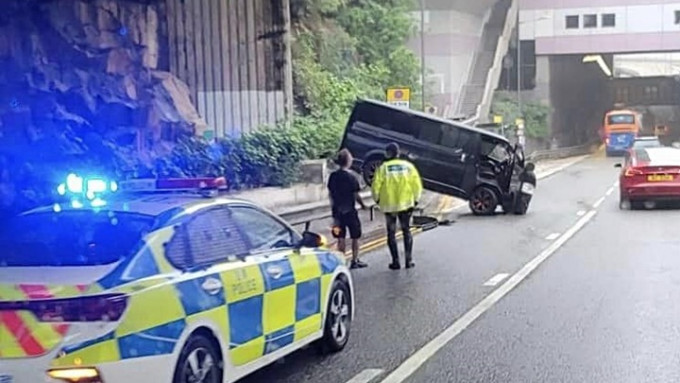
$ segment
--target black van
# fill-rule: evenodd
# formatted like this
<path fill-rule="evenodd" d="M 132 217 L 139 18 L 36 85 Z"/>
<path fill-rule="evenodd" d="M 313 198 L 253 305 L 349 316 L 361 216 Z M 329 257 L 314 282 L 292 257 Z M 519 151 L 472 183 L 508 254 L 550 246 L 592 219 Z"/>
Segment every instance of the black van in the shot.
<path fill-rule="evenodd" d="M 384 160 L 384 149 L 389 142 L 399 143 L 405 157 L 412 161 L 420 171 L 425 189 L 468 200 L 473 213 L 479 215 L 492 215 L 500 204 L 506 213 L 523 214 L 527 212 L 536 184 L 533 164 L 525 162 L 523 150 L 519 147 L 513 147 L 505 137 L 479 129 L 419 112 L 392 106 L 381 102 L 370 100 L 360 100 L 355 105 L 344 134 L 342 148 L 346 148 L 355 156 L 354 169 L 362 174 L 366 183 L 370 185 L 376 170 Z"/>

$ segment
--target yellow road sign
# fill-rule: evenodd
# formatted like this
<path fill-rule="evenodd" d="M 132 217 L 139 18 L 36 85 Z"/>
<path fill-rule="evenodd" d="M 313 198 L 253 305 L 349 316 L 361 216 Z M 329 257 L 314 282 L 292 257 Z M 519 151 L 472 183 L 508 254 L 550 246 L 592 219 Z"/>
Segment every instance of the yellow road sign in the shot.
<path fill-rule="evenodd" d="M 387 101 L 391 103 L 394 102 L 410 102 L 410 88 L 389 88 L 387 91 Z"/>

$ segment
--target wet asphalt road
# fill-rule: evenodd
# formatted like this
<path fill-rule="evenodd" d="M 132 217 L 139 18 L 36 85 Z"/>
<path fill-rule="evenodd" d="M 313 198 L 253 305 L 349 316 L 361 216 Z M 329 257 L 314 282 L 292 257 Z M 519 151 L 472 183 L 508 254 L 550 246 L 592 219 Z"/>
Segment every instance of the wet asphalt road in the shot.
<path fill-rule="evenodd" d="M 673 302 L 680 293 L 680 210 L 619 211 L 618 192 L 614 185 L 619 173 L 612 167 L 616 160 L 598 157 L 587 159 L 540 182 L 529 215 L 523 216 L 472 217 L 462 210 L 454 224 L 416 236 L 416 269 L 396 272 L 387 270 L 388 256 L 385 249 L 367 255 L 370 268 L 355 272 L 357 314 L 353 325 L 350 343 L 343 352 L 323 358 L 310 349 L 301 351 L 243 380 L 247 383 L 272 382 L 308 382 L 345 383 L 366 369 L 381 369 L 384 373 L 370 382 L 377 383 L 498 287 L 484 286 L 485 282 L 499 273 L 513 275 L 579 221 L 597 212 L 587 224 L 521 283 L 420 366 L 414 373 L 399 380 L 410 383 L 455 382 L 669 382 L 680 379 L 680 306 Z"/>

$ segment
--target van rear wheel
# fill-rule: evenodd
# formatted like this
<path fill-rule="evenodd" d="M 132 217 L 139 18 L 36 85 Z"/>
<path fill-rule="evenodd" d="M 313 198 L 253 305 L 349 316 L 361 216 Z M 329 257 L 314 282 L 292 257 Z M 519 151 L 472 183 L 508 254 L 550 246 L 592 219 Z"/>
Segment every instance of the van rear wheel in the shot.
<path fill-rule="evenodd" d="M 362 168 L 362 175 L 364 180 L 367 185 L 371 185 L 374 178 L 375 174 L 383 161 L 378 158 L 369 158 L 364 164 Z"/>
<path fill-rule="evenodd" d="M 486 216 L 494 213 L 499 202 L 499 199 L 495 191 L 486 186 L 479 186 L 473 193 L 469 201 L 469 206 L 473 214 Z"/>

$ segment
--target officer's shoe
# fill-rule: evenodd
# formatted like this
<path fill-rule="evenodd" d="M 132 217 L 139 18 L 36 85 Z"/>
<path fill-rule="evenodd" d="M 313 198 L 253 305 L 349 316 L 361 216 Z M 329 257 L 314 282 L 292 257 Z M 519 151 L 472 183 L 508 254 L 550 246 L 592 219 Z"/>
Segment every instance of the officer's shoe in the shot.
<path fill-rule="evenodd" d="M 352 269 L 356 269 L 365 268 L 369 266 L 366 263 L 359 260 L 357 260 L 351 262 L 350 267 Z"/>
<path fill-rule="evenodd" d="M 393 270 L 397 270 L 401 269 L 401 267 L 399 263 L 394 262 L 388 265 L 389 269 Z"/>
<path fill-rule="evenodd" d="M 415 263 L 411 261 L 410 261 L 406 263 L 405 267 L 406 269 L 410 269 L 415 267 Z"/>

